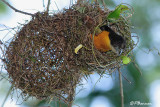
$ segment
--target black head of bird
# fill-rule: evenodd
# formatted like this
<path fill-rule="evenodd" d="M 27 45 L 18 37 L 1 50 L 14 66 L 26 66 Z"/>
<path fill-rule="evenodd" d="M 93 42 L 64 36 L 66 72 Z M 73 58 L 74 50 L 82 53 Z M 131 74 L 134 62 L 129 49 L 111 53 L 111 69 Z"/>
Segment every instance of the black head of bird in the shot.
<path fill-rule="evenodd" d="M 126 46 L 126 42 L 125 38 L 120 35 L 119 35 L 112 30 L 111 28 L 106 25 L 103 26 L 99 28 L 103 31 L 108 31 L 109 33 L 109 38 L 111 42 L 110 44 L 111 44 L 112 51 L 118 54 L 118 55 L 122 52 L 123 48 L 124 50 Z"/>

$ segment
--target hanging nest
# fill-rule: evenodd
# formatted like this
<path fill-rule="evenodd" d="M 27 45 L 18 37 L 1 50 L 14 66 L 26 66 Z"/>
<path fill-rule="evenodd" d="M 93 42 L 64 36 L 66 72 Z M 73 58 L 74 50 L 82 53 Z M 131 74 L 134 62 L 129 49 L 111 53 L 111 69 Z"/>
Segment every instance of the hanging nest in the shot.
<path fill-rule="evenodd" d="M 42 13 L 36 13 L 35 17 L 33 17 L 31 21 L 23 26 L 17 33 L 7 48 L 5 55 L 5 59 L 6 69 L 8 73 L 12 83 L 17 88 L 22 90 L 22 94 L 26 96 L 34 96 L 39 99 L 45 99 L 49 98 L 56 97 L 65 101 L 68 103 L 74 99 L 75 90 L 74 90 L 76 86 L 84 75 L 86 76 L 90 72 L 96 71 L 99 73 L 106 70 L 111 71 L 117 67 L 122 64 L 121 58 L 111 51 L 104 53 L 100 52 L 94 48 L 92 48 L 93 45 L 90 36 L 98 25 L 103 22 L 111 24 L 106 19 L 106 17 L 111 11 L 107 9 L 103 9 L 98 5 L 90 4 L 86 3 L 72 5 L 69 9 L 65 9 L 61 12 L 51 15 L 46 14 L 46 12 Z M 121 17 L 121 21 L 119 21 L 112 26 L 112 29 L 119 34 L 123 36 L 126 40 L 126 47 L 123 51 L 121 55 L 126 55 L 132 50 L 134 45 L 131 39 L 130 28 L 127 24 L 125 19 Z M 75 53 L 75 49 L 80 43 L 84 46 L 78 52 L 78 54 Z"/>

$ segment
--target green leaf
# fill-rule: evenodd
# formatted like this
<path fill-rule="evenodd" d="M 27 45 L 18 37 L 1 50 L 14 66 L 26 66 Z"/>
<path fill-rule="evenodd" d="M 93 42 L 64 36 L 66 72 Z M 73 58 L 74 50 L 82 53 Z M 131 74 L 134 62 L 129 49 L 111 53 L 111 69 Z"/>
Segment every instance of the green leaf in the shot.
<path fill-rule="evenodd" d="M 107 18 L 109 20 L 115 20 L 119 18 L 121 13 L 124 12 L 124 11 L 130 9 L 125 5 L 119 4 L 121 5 L 118 5 L 114 11 L 110 13 L 109 14 Z"/>
<path fill-rule="evenodd" d="M 5 13 L 7 10 L 7 6 L 5 5 L 4 4 L 1 0 L 0 2 L 0 14 Z"/>
<path fill-rule="evenodd" d="M 131 60 L 130 58 L 126 56 L 122 56 L 122 58 L 121 56 L 123 64 L 128 64 L 132 61 Z"/>

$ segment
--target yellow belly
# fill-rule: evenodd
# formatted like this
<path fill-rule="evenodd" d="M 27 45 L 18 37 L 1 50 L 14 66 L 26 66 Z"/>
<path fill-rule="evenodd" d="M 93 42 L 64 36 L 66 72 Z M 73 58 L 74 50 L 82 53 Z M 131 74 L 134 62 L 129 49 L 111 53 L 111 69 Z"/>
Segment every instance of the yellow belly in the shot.
<path fill-rule="evenodd" d="M 109 39 L 109 32 L 106 31 L 102 31 L 99 35 L 96 36 L 94 36 L 94 45 L 97 50 L 101 51 L 101 52 L 106 52 L 108 51 L 111 50 L 110 39 Z M 93 36 L 91 35 L 91 36 Z M 91 38 L 92 38 L 92 37 Z"/>

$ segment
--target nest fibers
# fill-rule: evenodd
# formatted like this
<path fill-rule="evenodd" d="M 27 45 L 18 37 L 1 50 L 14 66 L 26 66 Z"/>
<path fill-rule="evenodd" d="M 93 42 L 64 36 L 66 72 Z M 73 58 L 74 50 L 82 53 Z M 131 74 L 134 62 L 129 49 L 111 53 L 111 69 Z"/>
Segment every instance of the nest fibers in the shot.
<path fill-rule="evenodd" d="M 90 38 L 90 34 L 93 34 L 94 30 L 96 26 L 103 22 L 111 24 L 106 20 L 107 13 L 111 12 L 107 9 L 103 10 L 97 5 L 85 4 L 80 4 L 78 5 L 74 5 L 68 9 L 63 10 L 63 11 L 53 15 L 49 15 L 44 13 L 36 13 L 36 15 L 29 23 L 24 25 L 17 33 L 15 37 L 12 41 L 7 48 L 5 55 L 5 59 L 6 69 L 9 74 L 12 83 L 16 88 L 21 89 L 24 96 L 34 96 L 39 99 L 43 99 L 56 97 L 67 102 L 67 103 L 72 102 L 75 93 L 75 89 L 76 85 L 80 82 L 82 76 L 86 76 L 89 72 L 96 71 L 99 73 L 106 70 L 111 71 L 117 67 L 121 64 L 121 60 L 119 56 L 110 51 L 111 52 L 102 53 L 93 48 L 92 41 Z M 127 47 L 123 51 L 121 55 L 125 55 L 133 49 L 133 45 L 129 28 L 127 25 L 126 21 L 122 20 L 116 23 L 112 27 L 115 31 L 126 38 Z M 80 49 L 77 55 L 74 51 L 79 44 L 83 44 L 83 48 Z"/>

